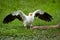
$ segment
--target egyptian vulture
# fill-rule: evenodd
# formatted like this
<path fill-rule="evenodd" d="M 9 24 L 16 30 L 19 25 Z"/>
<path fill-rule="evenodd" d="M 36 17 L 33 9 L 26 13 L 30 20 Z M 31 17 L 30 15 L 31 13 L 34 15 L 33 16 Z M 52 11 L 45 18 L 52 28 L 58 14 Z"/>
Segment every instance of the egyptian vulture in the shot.
<path fill-rule="evenodd" d="M 51 15 L 50 15 L 46 12 L 40 11 L 42 10 L 37 10 L 32 13 L 28 13 L 30 14 L 28 16 L 24 14 L 21 10 L 16 10 L 18 11 L 15 11 L 11 14 L 8 15 L 4 18 L 3 23 L 8 23 L 12 21 L 17 18 L 18 19 L 23 22 L 25 28 L 31 28 L 32 26 L 32 22 L 34 21 L 34 17 L 38 17 L 38 18 L 49 22 L 50 21 L 53 19 Z"/>

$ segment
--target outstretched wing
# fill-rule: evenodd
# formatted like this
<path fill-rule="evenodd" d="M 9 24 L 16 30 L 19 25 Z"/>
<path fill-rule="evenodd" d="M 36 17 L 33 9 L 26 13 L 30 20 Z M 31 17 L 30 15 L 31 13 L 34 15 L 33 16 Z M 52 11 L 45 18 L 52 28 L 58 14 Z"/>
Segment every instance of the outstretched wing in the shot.
<path fill-rule="evenodd" d="M 51 15 L 46 12 L 42 12 L 41 10 L 35 10 L 37 11 L 33 12 L 33 16 L 38 17 L 38 18 L 49 22 L 50 21 L 53 19 Z"/>
<path fill-rule="evenodd" d="M 25 17 L 25 14 L 21 11 L 17 11 L 13 12 L 13 13 L 8 15 L 4 18 L 3 23 L 8 23 L 12 21 L 17 18 L 18 19 L 21 21 L 23 21 Z"/>

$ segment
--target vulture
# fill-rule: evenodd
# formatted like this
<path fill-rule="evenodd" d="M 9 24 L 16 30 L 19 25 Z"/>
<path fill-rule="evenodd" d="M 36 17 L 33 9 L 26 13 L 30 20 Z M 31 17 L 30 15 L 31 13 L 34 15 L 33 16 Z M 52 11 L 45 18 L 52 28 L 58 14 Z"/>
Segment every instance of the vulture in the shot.
<path fill-rule="evenodd" d="M 12 20 L 17 19 L 21 21 L 22 21 L 25 28 L 31 28 L 32 26 L 33 20 L 34 22 L 34 17 L 38 17 L 38 18 L 48 22 L 52 20 L 53 19 L 51 15 L 46 12 L 39 10 L 37 10 L 31 13 L 28 14 L 30 15 L 26 15 L 20 10 L 16 10 L 18 11 L 15 11 L 6 16 L 3 21 L 4 24 L 9 24 L 7 23 L 14 21 Z"/>

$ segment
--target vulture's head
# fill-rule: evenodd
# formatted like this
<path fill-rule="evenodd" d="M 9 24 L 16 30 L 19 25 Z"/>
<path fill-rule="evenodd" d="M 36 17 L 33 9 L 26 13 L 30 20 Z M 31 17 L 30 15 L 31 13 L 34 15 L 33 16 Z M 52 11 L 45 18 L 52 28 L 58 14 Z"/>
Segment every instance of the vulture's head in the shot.
<path fill-rule="evenodd" d="M 32 13 L 29 13 L 29 16 L 32 16 Z"/>

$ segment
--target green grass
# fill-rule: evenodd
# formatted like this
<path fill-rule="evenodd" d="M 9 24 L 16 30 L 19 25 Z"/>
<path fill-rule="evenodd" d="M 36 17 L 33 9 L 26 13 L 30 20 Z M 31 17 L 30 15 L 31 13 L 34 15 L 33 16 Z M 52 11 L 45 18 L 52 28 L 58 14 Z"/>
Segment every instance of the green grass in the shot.
<path fill-rule="evenodd" d="M 7 39 L 11 39 L 11 37 L 15 37 L 15 40 L 20 40 L 18 39 L 25 40 L 23 39 L 28 40 L 30 39 L 31 40 L 35 39 L 33 40 L 39 40 L 37 39 L 42 40 L 60 40 L 60 29 L 49 29 L 45 30 L 39 29 L 41 30 L 36 30 L 24 29 L 22 22 L 21 22 L 17 19 L 7 24 L 3 24 L 3 20 L 7 15 L 16 10 L 22 10 L 27 16 L 29 12 L 32 12 L 38 9 L 40 9 L 47 12 L 51 15 L 52 15 L 53 19 L 51 22 L 46 22 L 37 18 L 36 17 L 33 23 L 34 26 L 38 25 L 36 26 L 45 25 L 54 25 L 60 22 L 60 0 L 0 0 L 0 39 L 4 40 L 4 38 Z M 6 37 L 7 36 L 9 37 Z"/>

